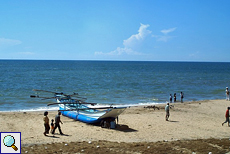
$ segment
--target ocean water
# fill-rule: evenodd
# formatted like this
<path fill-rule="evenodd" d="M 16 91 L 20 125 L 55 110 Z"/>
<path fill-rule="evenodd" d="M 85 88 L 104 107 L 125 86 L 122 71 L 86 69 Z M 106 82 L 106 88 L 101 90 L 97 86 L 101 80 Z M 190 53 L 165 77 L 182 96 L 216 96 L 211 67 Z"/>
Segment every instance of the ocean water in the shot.
<path fill-rule="evenodd" d="M 31 110 L 45 110 L 54 108 L 47 108 L 47 103 L 55 102 L 55 99 L 46 99 L 30 98 L 30 95 L 37 95 L 45 97 L 52 97 L 53 93 L 35 92 L 31 89 L 39 89 L 56 92 L 63 92 L 67 94 L 78 93 L 82 97 L 86 97 L 88 102 L 103 104 L 136 105 L 163 103 L 169 101 L 169 94 L 177 93 L 178 102 L 181 90 L 184 94 L 184 101 L 189 101 L 213 99 L 225 99 L 225 90 L 226 86 L 230 86 L 230 63 L 196 62 L 137 62 L 115 61 L 60 61 L 38 60 L 0 60 L 0 99 L 0 111 Z"/>

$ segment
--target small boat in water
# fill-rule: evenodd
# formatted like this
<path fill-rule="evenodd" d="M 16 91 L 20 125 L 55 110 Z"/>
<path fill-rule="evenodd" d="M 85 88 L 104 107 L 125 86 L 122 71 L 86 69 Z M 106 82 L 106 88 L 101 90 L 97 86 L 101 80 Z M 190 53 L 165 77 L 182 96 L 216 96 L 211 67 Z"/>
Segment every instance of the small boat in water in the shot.
<path fill-rule="evenodd" d="M 94 124 L 101 124 L 101 127 L 105 122 L 107 123 L 114 122 L 118 117 L 127 107 L 115 107 L 111 106 L 105 107 L 95 107 L 96 103 L 88 103 L 78 99 L 73 99 L 70 95 L 66 95 L 63 93 L 57 93 L 51 92 L 54 93 L 54 97 L 50 97 L 52 98 L 56 98 L 57 103 L 48 104 L 48 106 L 53 105 L 57 105 L 59 106 L 59 110 L 62 114 L 63 115 L 68 117 L 85 123 Z M 38 96 L 30 95 L 32 96 L 30 97 L 40 97 Z M 42 91 L 44 90 L 33 90 L 36 91 Z M 74 95 L 78 95 L 75 92 Z M 50 91 L 43 91 L 45 92 L 49 92 Z M 47 99 L 47 98 L 48 97 L 44 98 Z"/>

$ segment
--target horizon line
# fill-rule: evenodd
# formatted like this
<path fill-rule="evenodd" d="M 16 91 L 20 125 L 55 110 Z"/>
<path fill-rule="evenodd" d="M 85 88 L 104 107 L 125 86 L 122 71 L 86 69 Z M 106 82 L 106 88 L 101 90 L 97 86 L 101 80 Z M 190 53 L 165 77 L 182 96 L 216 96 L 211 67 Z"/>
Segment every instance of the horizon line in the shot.
<path fill-rule="evenodd" d="M 195 62 L 200 63 L 198 62 L 209 63 L 230 63 L 230 62 L 224 61 L 181 61 L 173 60 L 169 61 L 165 60 L 166 61 L 162 60 L 157 61 L 155 60 L 156 61 L 152 60 L 92 60 L 94 59 L 90 60 L 91 59 L 87 60 L 86 59 L 82 60 L 79 60 L 75 59 L 77 60 L 65 59 L 1 59 L 0 57 L 0 60 L 10 60 L 21 61 L 19 60 L 24 61 L 105 61 L 110 62 L 108 61 L 115 62 Z"/>

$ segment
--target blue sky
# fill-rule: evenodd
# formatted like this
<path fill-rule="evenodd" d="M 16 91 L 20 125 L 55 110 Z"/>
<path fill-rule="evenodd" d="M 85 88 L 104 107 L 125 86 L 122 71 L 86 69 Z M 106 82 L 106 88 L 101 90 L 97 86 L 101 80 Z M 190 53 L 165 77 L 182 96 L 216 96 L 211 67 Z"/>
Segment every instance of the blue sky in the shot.
<path fill-rule="evenodd" d="M 51 0 L 47 1 L 23 0 L 18 1 L 12 0 L 0 1 L 0 59 L 21 59 L 56 60 L 111 60 L 166 61 L 202 61 L 225 62 L 230 62 L 230 0 L 225 0 L 218 1 L 202 0 L 125 0 L 69 0 L 63 1 Z"/>

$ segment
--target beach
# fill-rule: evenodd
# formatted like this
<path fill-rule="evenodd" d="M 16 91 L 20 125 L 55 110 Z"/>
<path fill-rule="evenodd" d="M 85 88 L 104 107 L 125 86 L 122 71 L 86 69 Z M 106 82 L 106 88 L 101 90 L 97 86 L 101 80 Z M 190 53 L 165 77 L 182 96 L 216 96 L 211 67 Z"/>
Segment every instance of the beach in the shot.
<path fill-rule="evenodd" d="M 44 130 L 43 119 L 43 112 L 39 111 L 31 112 L 0 112 L 0 132 L 21 132 L 21 137 L 22 153 L 108 153 L 180 153 L 206 153 L 210 152 L 217 153 L 226 153 L 230 151 L 229 133 L 230 129 L 225 123 L 223 127 L 222 124 L 225 120 L 225 112 L 228 106 L 230 106 L 230 102 L 225 100 L 207 100 L 201 101 L 179 103 L 171 103 L 169 121 L 165 121 L 165 104 L 156 105 L 157 108 L 146 108 L 147 106 L 129 107 L 119 116 L 119 120 L 116 129 L 108 129 L 93 125 L 86 124 L 63 116 L 60 117 L 64 125 L 61 125 L 62 130 L 65 135 L 59 135 L 58 129 L 56 130 L 55 135 L 49 134 L 46 136 L 43 135 Z M 49 120 L 53 119 L 57 113 L 57 111 L 49 111 Z"/>

